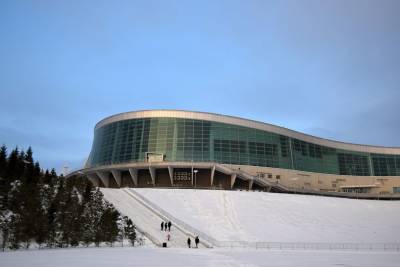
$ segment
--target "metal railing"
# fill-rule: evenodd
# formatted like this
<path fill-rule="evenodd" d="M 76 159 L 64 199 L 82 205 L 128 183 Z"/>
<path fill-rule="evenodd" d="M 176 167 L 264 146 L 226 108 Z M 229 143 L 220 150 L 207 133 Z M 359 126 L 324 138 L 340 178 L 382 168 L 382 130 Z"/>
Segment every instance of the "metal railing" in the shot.
<path fill-rule="evenodd" d="M 385 251 L 400 252 L 400 243 L 336 243 L 302 242 L 257 242 L 235 241 L 218 241 L 216 244 L 217 247 L 226 248 L 244 248 L 261 249 L 284 250 L 323 250 L 364 251 Z"/>
<path fill-rule="evenodd" d="M 87 245 L 82 242 L 78 242 L 80 243 L 76 246 L 72 246 L 68 244 L 61 246 L 54 245 L 52 246 L 44 245 L 38 246 L 36 243 L 32 242 L 32 244 L 27 248 L 22 245 L 17 249 L 4 248 L 0 250 L 0 252 L 22 251 L 27 250 L 46 250 L 69 249 L 81 249 L 83 248 L 88 249 L 93 248 L 124 247 L 136 247 L 149 246 L 146 243 L 145 239 L 141 237 L 140 237 L 136 239 L 134 246 L 132 246 L 128 240 L 119 240 L 111 243 L 109 242 L 101 242 L 101 243 L 97 245 L 93 242 L 88 245 Z"/>
<path fill-rule="evenodd" d="M 197 234 L 200 238 L 200 242 L 204 245 L 209 248 L 213 247 L 218 241 L 201 231 L 187 224 L 181 220 L 175 217 L 157 205 L 150 201 L 138 192 L 132 189 L 124 189 L 128 194 L 135 198 L 155 213 L 159 215 L 162 219 L 170 221 L 174 224 L 175 227 L 185 234 L 194 238 Z"/>

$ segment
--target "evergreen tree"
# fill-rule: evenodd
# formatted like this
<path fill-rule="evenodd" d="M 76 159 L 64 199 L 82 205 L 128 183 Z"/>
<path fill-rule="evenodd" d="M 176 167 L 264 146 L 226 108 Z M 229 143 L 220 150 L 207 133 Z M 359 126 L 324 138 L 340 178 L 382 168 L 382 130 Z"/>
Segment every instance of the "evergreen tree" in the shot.
<path fill-rule="evenodd" d="M 76 246 L 82 242 L 87 246 L 94 242 L 98 246 L 101 242 L 114 243 L 120 235 L 121 229 L 128 231 L 128 238 L 134 242 L 135 233 L 133 224 L 128 226 L 122 226 L 120 214 L 111 204 L 106 203 L 100 190 L 96 188 L 87 180 L 75 177 L 67 178 L 57 175 L 54 169 L 43 173 L 38 162 L 34 161 L 32 148 L 29 147 L 26 153 L 16 148 L 7 155 L 7 148 L 3 145 L 0 149 L 0 191 L 3 204 L 0 210 L 0 227 L 2 239 L 2 248 L 17 249 L 22 246 L 28 248 L 33 240 L 40 246 L 45 243 L 50 247 L 57 245 L 61 247 Z"/>
<path fill-rule="evenodd" d="M 21 240 L 24 244 L 24 247 L 29 248 L 30 244 L 33 239 L 36 239 L 39 234 L 40 229 L 38 229 L 42 227 L 41 223 L 43 223 L 42 218 L 42 209 L 40 199 L 40 195 L 38 191 L 38 187 L 35 185 L 24 183 L 21 184 L 20 204 L 20 208 L 16 210 L 20 217 L 21 218 L 19 226 L 19 230 L 21 234 Z M 42 241 L 41 237 L 38 240 Z"/>
<path fill-rule="evenodd" d="M 12 214 L 11 217 L 10 222 L 11 220 L 9 231 L 9 242 L 8 247 L 11 249 L 19 249 L 20 247 L 21 239 L 21 235 L 22 235 L 19 229 L 20 221 L 21 220 L 18 214 Z"/>
<path fill-rule="evenodd" d="M 44 173 L 44 177 L 43 175 L 42 182 L 45 184 L 49 184 L 51 180 L 51 176 L 49 171 L 48 170 L 47 168 L 45 172 Z"/>
<path fill-rule="evenodd" d="M 1 240 L 2 241 L 1 246 L 2 250 L 4 251 L 8 243 L 10 234 L 11 223 L 11 219 L 12 213 L 8 211 L 0 211 L 0 222 Z"/>
<path fill-rule="evenodd" d="M 83 194 L 83 199 L 84 203 L 88 203 L 89 202 L 92 200 L 92 196 L 94 188 L 93 189 L 92 183 L 88 182 L 85 184 L 85 188 Z"/>
<path fill-rule="evenodd" d="M 82 217 L 83 207 L 80 202 L 79 200 L 78 193 L 77 191 L 73 191 L 72 194 L 73 203 L 72 208 L 74 208 L 74 210 L 70 212 L 71 216 L 71 224 L 69 230 L 70 228 L 70 245 L 73 246 L 78 246 L 80 241 L 81 241 L 82 231 L 81 232 L 82 226 Z"/>
<path fill-rule="evenodd" d="M 35 177 L 39 177 L 43 175 L 41 170 L 39 162 L 35 162 L 34 167 L 34 171 L 33 169 L 34 173 L 33 176 Z"/>
<path fill-rule="evenodd" d="M 0 178 L 5 178 L 6 171 L 7 167 L 7 149 L 5 145 L 2 145 L 0 149 Z"/>
<path fill-rule="evenodd" d="M 101 238 L 103 242 L 107 242 L 111 245 L 117 240 L 119 233 L 119 229 L 117 221 L 119 220 L 119 216 L 120 216 L 119 212 L 111 205 L 107 203 L 104 211 L 101 217 L 101 222 L 99 230 L 101 231 Z"/>
<path fill-rule="evenodd" d="M 37 208 L 37 210 L 35 210 L 36 219 L 34 225 L 34 233 L 33 238 L 37 244 L 41 247 L 41 245 L 47 241 L 49 236 L 49 229 L 46 211 L 40 208 Z"/>
<path fill-rule="evenodd" d="M 29 146 L 28 150 L 27 151 L 24 156 L 24 161 L 25 159 L 26 163 L 32 164 L 34 163 L 33 158 L 33 152 L 31 147 Z"/>
<path fill-rule="evenodd" d="M 127 217 L 125 215 L 124 220 L 124 225 L 125 223 L 124 231 L 124 235 L 130 242 L 133 247 L 136 240 L 136 228 L 132 221 Z"/>
<path fill-rule="evenodd" d="M 19 165 L 19 151 L 17 146 L 15 149 L 10 152 L 12 153 L 10 153 L 7 161 L 8 161 L 5 177 L 6 179 L 6 185 L 8 186 L 14 181 L 18 179 L 17 175 L 18 171 L 17 170 Z"/>
<path fill-rule="evenodd" d="M 47 246 L 50 247 L 54 247 L 56 243 L 57 237 L 57 233 L 59 228 L 56 222 L 57 211 L 55 202 L 52 202 L 49 207 L 47 211 Z"/>
<path fill-rule="evenodd" d="M 93 227 L 93 241 L 97 247 L 100 243 L 104 241 L 102 230 L 102 223 L 104 223 L 103 216 L 104 211 L 105 207 L 103 199 L 103 195 L 99 189 L 96 189 L 93 194 L 92 196 L 92 200 L 89 205 L 90 205 L 91 212 L 89 214 L 93 224 L 90 225 Z"/>
<path fill-rule="evenodd" d="M 8 201 L 7 194 L 9 190 L 9 185 L 7 185 L 7 182 L 5 177 L 7 168 L 7 149 L 5 145 L 3 145 L 0 149 L 0 212 L 4 210 L 6 210 Z"/>

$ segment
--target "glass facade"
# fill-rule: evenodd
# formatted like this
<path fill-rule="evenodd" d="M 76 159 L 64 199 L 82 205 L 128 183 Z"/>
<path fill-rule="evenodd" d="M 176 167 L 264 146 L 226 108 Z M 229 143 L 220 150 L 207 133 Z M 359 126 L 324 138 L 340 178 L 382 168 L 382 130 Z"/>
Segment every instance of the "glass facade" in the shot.
<path fill-rule="evenodd" d="M 88 163 L 88 167 L 133 162 L 144 162 L 148 152 L 164 154 L 164 161 L 173 161 L 216 162 L 226 164 L 234 164 L 260 166 L 333 174 L 365 176 L 375 175 L 380 176 L 400 176 L 400 155 L 384 155 L 350 151 L 317 145 L 285 136 L 256 129 L 210 121 L 175 118 L 143 118 L 118 121 L 103 126 L 95 130 L 94 142 Z"/>

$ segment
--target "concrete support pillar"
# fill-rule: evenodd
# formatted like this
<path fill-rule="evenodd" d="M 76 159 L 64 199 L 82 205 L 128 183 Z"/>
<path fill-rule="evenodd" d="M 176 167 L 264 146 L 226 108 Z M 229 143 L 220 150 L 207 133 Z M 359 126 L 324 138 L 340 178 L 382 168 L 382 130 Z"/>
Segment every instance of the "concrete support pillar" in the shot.
<path fill-rule="evenodd" d="M 108 188 L 110 184 L 109 177 L 109 173 L 105 172 L 96 172 L 97 175 L 100 179 L 106 188 Z"/>
<path fill-rule="evenodd" d="M 253 185 L 253 180 L 249 180 L 249 190 L 251 190 Z"/>
<path fill-rule="evenodd" d="M 132 180 L 135 186 L 137 186 L 138 182 L 138 171 L 137 169 L 129 168 L 129 172 Z"/>
<path fill-rule="evenodd" d="M 173 186 L 173 168 L 170 166 L 168 166 L 168 169 L 171 182 L 171 186 Z"/>
<path fill-rule="evenodd" d="M 156 171 L 154 167 L 149 167 L 149 170 L 152 181 L 153 186 L 155 185 Z"/>
<path fill-rule="evenodd" d="M 216 169 L 215 164 L 211 169 L 211 175 L 210 179 L 211 181 L 211 185 L 210 185 L 212 188 L 214 178 L 215 170 Z"/>
<path fill-rule="evenodd" d="M 90 182 L 96 187 L 99 187 L 99 178 L 94 174 L 87 174 L 87 177 Z"/>
<path fill-rule="evenodd" d="M 117 170 L 111 170 L 111 172 L 119 188 L 120 186 L 121 188 L 121 172 Z"/>
<path fill-rule="evenodd" d="M 231 176 L 231 189 L 232 189 L 234 184 L 236 180 L 237 174 L 236 173 L 232 173 Z"/>

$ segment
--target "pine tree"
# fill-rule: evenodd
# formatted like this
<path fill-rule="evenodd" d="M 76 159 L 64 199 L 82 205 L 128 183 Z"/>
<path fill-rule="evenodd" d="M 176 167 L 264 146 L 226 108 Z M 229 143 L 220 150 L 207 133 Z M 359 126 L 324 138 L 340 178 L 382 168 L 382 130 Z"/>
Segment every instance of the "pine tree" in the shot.
<path fill-rule="evenodd" d="M 33 158 L 33 152 L 31 147 L 29 146 L 28 150 L 27 151 L 24 156 L 24 159 L 26 162 L 27 163 L 33 164 L 34 163 Z"/>
<path fill-rule="evenodd" d="M 39 229 L 41 226 L 42 221 L 41 218 L 41 208 L 40 196 L 36 185 L 31 185 L 26 183 L 22 183 L 21 188 L 20 201 L 21 207 L 15 211 L 19 214 L 21 219 L 19 225 L 19 229 L 21 236 L 21 240 L 24 244 L 24 247 L 29 248 L 31 241 L 37 237 Z"/>
<path fill-rule="evenodd" d="M 109 243 L 111 246 L 117 240 L 119 233 L 118 221 L 120 216 L 119 212 L 110 204 L 106 203 L 106 208 L 103 213 L 101 217 L 101 224 L 100 229 L 101 231 L 102 241 L 105 242 Z"/>
<path fill-rule="evenodd" d="M 46 214 L 47 216 L 47 241 L 47 246 L 50 247 L 54 247 L 56 243 L 57 237 L 57 232 L 59 228 L 56 222 L 56 218 L 57 214 L 56 204 L 53 202 L 52 202 L 49 207 Z"/>
<path fill-rule="evenodd" d="M 19 249 L 20 247 L 21 239 L 21 235 L 22 235 L 19 229 L 20 222 L 21 220 L 18 214 L 13 214 L 11 217 L 10 221 L 9 236 L 8 240 L 9 242 L 8 247 L 11 249 Z"/>
<path fill-rule="evenodd" d="M 36 173 L 35 170 L 33 159 L 33 152 L 30 146 L 25 154 L 21 153 L 20 157 L 24 167 L 23 176 L 23 181 L 29 184 L 35 184 L 37 183 L 39 178 L 40 178 L 40 174 Z"/>
<path fill-rule="evenodd" d="M 2 145 L 0 149 L 0 178 L 5 178 L 6 171 L 7 167 L 7 147 L 4 145 Z"/>
<path fill-rule="evenodd" d="M 86 182 L 82 197 L 82 201 L 83 211 L 81 216 L 82 224 L 82 240 L 85 246 L 88 246 L 95 241 L 95 236 L 96 230 L 94 226 L 100 224 L 100 216 L 96 216 L 97 213 L 102 210 L 102 196 L 98 194 L 93 186 L 88 182 Z"/>
<path fill-rule="evenodd" d="M 103 216 L 103 213 L 105 209 L 105 205 L 103 199 L 103 195 L 99 189 L 97 188 L 94 192 L 92 196 L 92 200 L 89 205 L 91 210 L 90 214 L 92 222 L 93 232 L 93 241 L 97 247 L 101 244 L 100 243 L 104 241 L 102 229 L 102 224 L 104 221 L 102 220 Z"/>
<path fill-rule="evenodd" d="M 64 246 L 63 239 L 63 232 L 65 217 L 65 209 L 66 201 L 68 196 L 65 184 L 65 179 L 60 179 L 56 190 L 57 192 L 54 198 L 53 205 L 55 211 L 54 222 L 55 240 L 56 244 L 59 248 Z"/>
<path fill-rule="evenodd" d="M 124 231 L 124 235 L 130 242 L 133 247 L 136 240 L 136 228 L 132 221 L 127 217 L 125 215 L 124 220 L 124 225 L 125 223 Z"/>
<path fill-rule="evenodd" d="M 72 192 L 72 197 L 74 200 L 74 205 L 72 206 L 74 209 L 71 213 L 70 237 L 71 237 L 70 241 L 70 245 L 73 246 L 78 246 L 80 241 L 81 241 L 82 231 L 82 219 L 83 207 L 80 202 L 79 199 L 77 190 Z"/>
<path fill-rule="evenodd" d="M 94 189 L 92 185 L 92 183 L 88 182 L 86 182 L 85 188 L 83 194 L 83 201 L 86 203 L 90 202 L 92 199 L 93 189 Z"/>
<path fill-rule="evenodd" d="M 14 150 L 12 150 L 10 154 L 9 154 L 7 167 L 5 176 L 6 180 L 6 184 L 9 185 L 14 181 L 18 179 L 17 175 L 18 171 L 17 172 L 19 157 L 19 151 L 17 146 Z"/>
<path fill-rule="evenodd" d="M 51 176 L 49 171 L 48 170 L 47 168 L 44 173 L 44 175 L 42 179 L 43 183 L 45 184 L 49 184 L 51 180 Z"/>
<path fill-rule="evenodd" d="M 52 170 L 51 168 L 50 175 L 50 180 L 48 182 L 49 185 L 52 186 L 56 183 L 57 183 L 57 179 L 58 177 L 56 172 L 54 168 Z"/>
<path fill-rule="evenodd" d="M 2 241 L 1 246 L 2 250 L 4 251 L 8 243 L 10 235 L 11 221 L 12 217 L 12 213 L 8 211 L 0 211 L 0 222 L 1 240 Z"/>
<path fill-rule="evenodd" d="M 113 243 L 120 237 L 121 230 L 125 229 L 121 222 L 121 217 L 119 213 L 112 205 L 105 202 L 101 191 L 86 180 L 75 177 L 66 179 L 65 177 L 57 175 L 54 169 L 43 173 L 38 162 L 34 161 L 33 154 L 31 146 L 26 152 L 20 151 L 17 146 L 8 156 L 6 146 L 1 146 L 0 151 L 0 176 L 1 195 L 4 203 L 0 212 L 0 227 L 2 239 L 2 248 L 18 249 L 22 246 L 28 248 L 33 240 L 40 246 L 45 243 L 50 247 L 57 245 L 62 247 L 79 245 L 82 241 L 87 246 L 94 242 L 97 246 L 102 242 Z M 128 237 L 134 245 L 135 235 L 134 225 L 130 223 L 126 229 L 129 233 Z"/>
<path fill-rule="evenodd" d="M 21 150 L 18 156 L 17 163 L 16 173 L 15 175 L 18 180 L 20 180 L 24 181 L 25 177 L 26 167 L 27 164 L 25 160 L 25 152 L 22 150 Z"/>
<path fill-rule="evenodd" d="M 43 175 L 41 170 L 39 162 L 35 162 L 34 167 L 34 172 L 33 176 L 35 177 L 39 177 L 39 176 Z"/>
<path fill-rule="evenodd" d="M 7 168 L 7 149 L 5 145 L 3 145 L 0 149 L 0 212 L 7 209 L 7 205 L 8 199 L 7 195 L 9 190 L 9 185 L 7 185 L 7 182 L 5 177 Z"/>
<path fill-rule="evenodd" d="M 49 236 L 49 230 L 47 216 L 46 211 L 42 209 L 38 206 L 37 209 L 34 214 L 35 214 L 36 218 L 34 225 L 34 233 L 33 237 L 36 242 L 39 246 L 40 249 L 41 245 L 47 241 Z"/>

